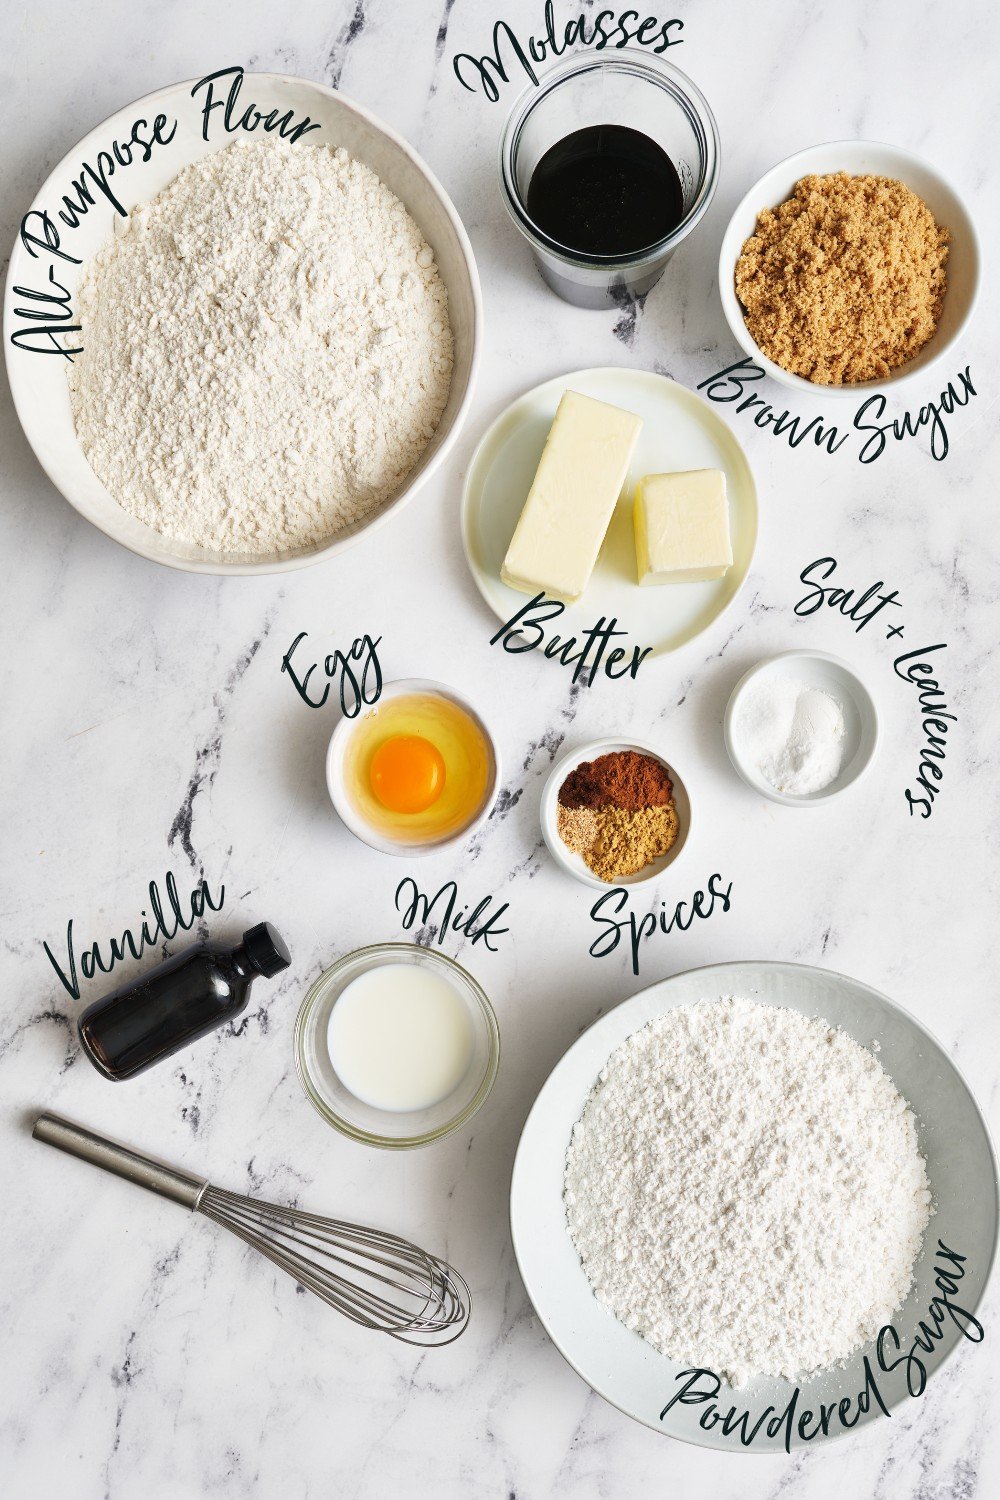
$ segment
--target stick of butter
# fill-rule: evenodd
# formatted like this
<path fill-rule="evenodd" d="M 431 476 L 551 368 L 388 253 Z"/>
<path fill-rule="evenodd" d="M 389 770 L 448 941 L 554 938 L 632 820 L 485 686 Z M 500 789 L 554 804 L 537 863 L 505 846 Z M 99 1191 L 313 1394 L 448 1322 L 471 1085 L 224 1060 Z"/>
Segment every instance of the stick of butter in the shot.
<path fill-rule="evenodd" d="M 624 482 L 642 422 L 636 415 L 571 390 L 562 396 L 533 481 L 501 569 L 501 580 L 512 588 L 530 594 L 542 593 L 570 603 L 582 594 L 590 578 Z"/>
<path fill-rule="evenodd" d="M 733 563 L 725 475 L 715 468 L 647 476 L 640 480 L 634 500 L 634 523 L 639 584 L 651 584 L 712 581 L 723 576 Z"/>

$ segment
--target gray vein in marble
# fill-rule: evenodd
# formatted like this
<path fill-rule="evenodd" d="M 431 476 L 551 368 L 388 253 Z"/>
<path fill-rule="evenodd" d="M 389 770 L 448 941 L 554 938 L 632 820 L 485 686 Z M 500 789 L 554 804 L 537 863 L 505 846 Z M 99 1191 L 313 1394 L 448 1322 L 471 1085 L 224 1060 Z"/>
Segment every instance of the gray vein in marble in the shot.
<path fill-rule="evenodd" d="M 81 1054 L 79 1047 L 75 1045 L 75 1027 L 71 1017 L 54 1009 L 46 1009 L 34 1013 L 0 1038 L 0 1061 L 9 1052 L 13 1051 L 18 1043 L 27 1032 L 40 1025 L 53 1025 L 66 1031 L 66 1053 L 58 1071 L 60 1077 L 74 1066 Z"/>
<path fill-rule="evenodd" d="M 489 820 L 496 819 L 501 822 L 517 805 L 520 800 L 524 790 L 523 786 L 513 790 L 507 787 L 501 787 L 496 802 L 489 815 Z"/>
<path fill-rule="evenodd" d="M 355 0 L 354 12 L 338 32 L 327 57 L 324 69 L 324 80 L 333 88 L 339 88 L 351 46 L 363 32 L 366 19 L 366 0 Z"/>
<path fill-rule="evenodd" d="M 634 297 L 624 287 L 613 292 L 615 302 L 619 310 L 618 316 L 612 328 L 613 335 L 628 349 L 635 343 L 639 324 L 646 301 L 646 293 Z"/>
<path fill-rule="evenodd" d="M 556 756 L 564 742 L 566 735 L 564 731 L 551 728 L 546 730 L 540 738 L 530 741 L 522 762 L 522 771 L 527 772 L 538 754 L 543 752 L 547 755 L 550 766 L 554 761 Z"/>
<path fill-rule="evenodd" d="M 195 799 L 200 793 L 211 789 L 219 770 L 226 714 L 229 701 L 246 674 L 273 626 L 273 613 L 266 616 L 260 633 L 239 657 L 225 679 L 222 687 L 214 696 L 215 723 L 208 737 L 195 751 L 195 766 L 182 801 L 174 818 L 167 836 L 167 846 L 173 848 L 178 842 L 196 873 L 203 872 L 192 841 L 192 831 Z"/>
<path fill-rule="evenodd" d="M 450 22 L 455 0 L 445 0 L 444 8 L 441 15 L 435 40 L 434 57 L 435 65 L 440 63 L 446 47 Z M 432 94 L 434 90 L 432 85 Z"/>

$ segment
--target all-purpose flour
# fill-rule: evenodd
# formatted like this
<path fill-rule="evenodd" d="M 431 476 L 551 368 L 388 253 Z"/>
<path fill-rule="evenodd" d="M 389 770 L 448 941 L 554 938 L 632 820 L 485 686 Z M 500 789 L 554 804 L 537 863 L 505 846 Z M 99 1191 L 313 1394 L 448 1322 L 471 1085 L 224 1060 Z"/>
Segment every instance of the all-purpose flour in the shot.
<path fill-rule="evenodd" d="M 740 1386 L 759 1373 L 799 1378 L 843 1361 L 877 1334 L 906 1300 L 932 1203 L 912 1112 L 876 1059 L 839 1029 L 793 1011 L 734 998 L 675 1008 L 630 1036 L 609 1058 L 574 1130 L 566 1161 L 565 1202 L 569 1231 L 595 1294 L 624 1324 L 672 1359 L 711 1369 Z"/>
<path fill-rule="evenodd" d="M 373 172 L 339 148 L 273 141 L 238 143 L 186 168 L 154 200 L 133 210 L 123 230 L 92 259 L 79 292 L 84 351 L 68 371 L 76 430 L 92 468 L 124 510 L 169 536 L 217 551 L 258 555 L 308 546 L 372 515 L 391 497 L 432 438 L 449 394 L 453 348 L 446 294 L 429 248 L 406 209 Z"/>

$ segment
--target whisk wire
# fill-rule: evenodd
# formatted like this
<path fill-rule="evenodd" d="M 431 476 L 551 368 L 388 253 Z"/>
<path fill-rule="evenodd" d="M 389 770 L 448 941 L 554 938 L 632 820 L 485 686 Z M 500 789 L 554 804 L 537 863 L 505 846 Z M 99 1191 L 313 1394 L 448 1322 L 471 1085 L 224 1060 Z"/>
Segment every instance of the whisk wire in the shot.
<path fill-rule="evenodd" d="M 198 1210 L 230 1231 L 332 1307 L 360 1325 L 386 1333 L 402 1341 L 425 1346 L 447 1344 L 459 1336 L 467 1324 L 471 1299 L 465 1280 L 447 1263 L 394 1234 L 321 1217 L 303 1210 L 264 1203 L 208 1185 L 198 1204 Z M 397 1302 L 385 1294 L 394 1292 Z"/>
<path fill-rule="evenodd" d="M 400 1265 L 421 1278 L 420 1292 L 437 1284 L 435 1265 L 426 1252 L 388 1235 L 382 1237 L 364 1232 L 357 1234 L 351 1232 L 351 1226 L 345 1226 L 346 1231 L 336 1235 L 319 1226 L 311 1230 L 312 1236 L 299 1232 L 304 1227 L 283 1210 L 279 1215 L 258 1212 L 256 1205 L 251 1204 L 251 1212 L 239 1198 L 231 1197 L 225 1205 L 229 1221 L 239 1223 L 253 1235 L 268 1232 L 283 1245 L 303 1247 L 346 1269 L 361 1271 L 372 1280 L 380 1280 L 402 1291 L 410 1290 L 397 1275 L 385 1276 L 372 1268 L 377 1265 L 397 1273 Z M 389 1246 L 395 1251 L 395 1259 L 378 1251 Z M 355 1239 L 361 1247 L 360 1252 L 352 1243 Z M 337 1255 L 336 1250 L 348 1252 Z"/>

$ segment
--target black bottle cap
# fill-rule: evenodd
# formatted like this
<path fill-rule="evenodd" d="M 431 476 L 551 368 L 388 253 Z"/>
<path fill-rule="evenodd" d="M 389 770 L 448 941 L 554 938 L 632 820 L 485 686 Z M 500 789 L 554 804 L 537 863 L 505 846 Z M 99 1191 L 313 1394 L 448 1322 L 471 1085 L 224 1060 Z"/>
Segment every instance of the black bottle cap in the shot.
<path fill-rule="evenodd" d="M 265 977 L 271 977 L 287 968 L 292 961 L 287 947 L 275 929 L 270 923 L 265 922 L 257 925 L 244 933 L 242 946 L 249 962 Z"/>

